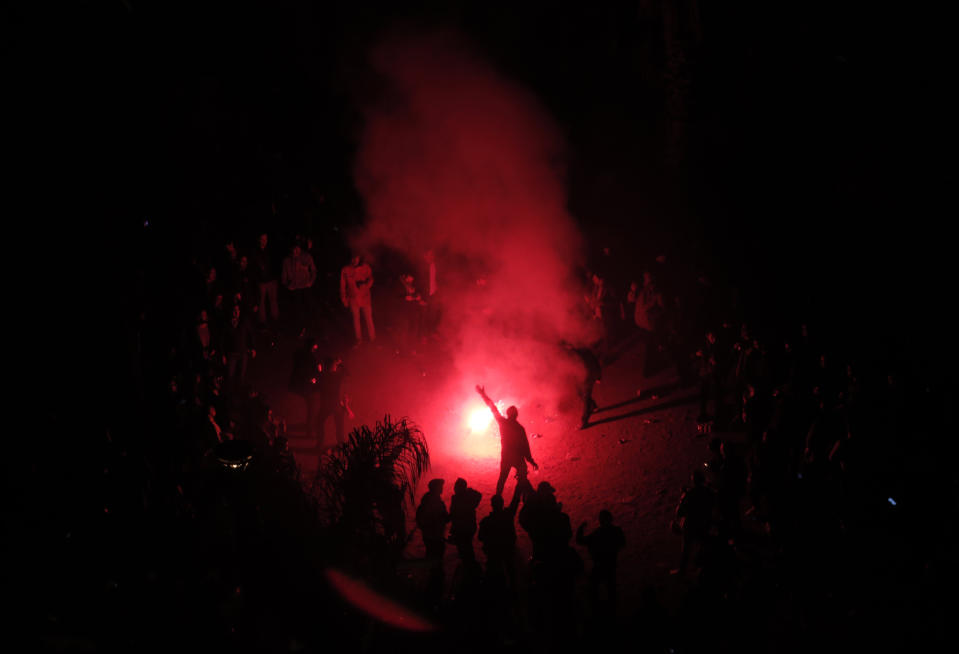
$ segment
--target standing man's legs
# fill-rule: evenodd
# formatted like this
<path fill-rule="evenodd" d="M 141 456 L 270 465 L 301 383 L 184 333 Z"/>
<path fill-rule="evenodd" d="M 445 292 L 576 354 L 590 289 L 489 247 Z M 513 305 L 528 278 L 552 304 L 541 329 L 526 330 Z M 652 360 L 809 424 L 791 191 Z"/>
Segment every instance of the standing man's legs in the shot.
<path fill-rule="evenodd" d="M 500 472 L 496 486 L 496 495 L 502 495 L 510 470 L 514 466 L 505 460 L 501 460 Z"/>
<path fill-rule="evenodd" d="M 517 485 L 528 485 L 528 467 L 525 460 L 521 460 L 514 464 L 514 466 L 516 469 Z"/>
<path fill-rule="evenodd" d="M 593 391 L 596 380 L 591 376 L 586 379 L 582 388 L 581 395 L 584 401 L 584 406 L 581 421 L 581 427 L 587 426 L 592 413 L 596 408 L 596 404 L 592 396 Z"/>
<path fill-rule="evenodd" d="M 355 301 L 351 301 L 349 306 L 352 314 L 354 331 L 356 342 L 358 344 L 362 343 L 362 333 L 360 319 L 360 306 Z"/>
<path fill-rule="evenodd" d="M 363 311 L 370 342 L 374 342 L 376 338 L 375 329 L 373 321 L 371 304 L 365 304 L 360 307 Z"/>
<path fill-rule="evenodd" d="M 501 461 L 500 474 L 497 483 L 496 490 L 496 494 L 502 495 L 511 467 L 516 469 L 517 486 L 526 485 L 528 482 L 528 468 L 526 463 L 523 459 L 517 462 Z"/>

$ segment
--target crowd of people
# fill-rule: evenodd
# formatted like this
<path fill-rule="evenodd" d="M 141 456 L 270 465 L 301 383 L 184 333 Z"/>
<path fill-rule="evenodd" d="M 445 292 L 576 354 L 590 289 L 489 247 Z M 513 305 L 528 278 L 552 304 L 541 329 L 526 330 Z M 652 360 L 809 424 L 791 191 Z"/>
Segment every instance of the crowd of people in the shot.
<path fill-rule="evenodd" d="M 903 444 L 905 389 L 897 371 L 864 382 L 852 358 L 838 359 L 827 340 L 814 338 L 807 323 L 790 333 L 746 324 L 735 301 L 721 298 L 704 275 L 688 283 L 669 277 L 665 256 L 655 257 L 645 271 L 623 271 L 607 247 L 588 272 L 584 312 L 598 323 L 601 338 L 591 347 L 574 348 L 586 371 L 583 389 L 583 428 L 597 406 L 590 392 L 602 369 L 622 348 L 641 343 L 642 374 L 649 379 L 667 369 L 675 370 L 680 388 L 698 386 L 698 432 L 710 444 L 702 467 L 693 471 L 676 509 L 672 528 L 678 535 L 678 561 L 671 574 L 693 585 L 679 619 L 728 620 L 738 606 L 756 608 L 770 566 L 795 582 L 789 595 L 800 624 L 816 620 L 824 601 L 854 603 L 858 597 L 836 570 L 843 544 L 850 543 L 867 514 L 896 508 L 895 490 L 885 490 L 874 475 Z M 526 475 L 526 463 L 536 466 L 525 437 L 510 436 L 519 424 L 512 406 L 505 417 L 478 387 L 499 422 L 503 438 L 503 461 L 489 515 L 477 521 L 480 494 L 458 479 L 447 510 L 442 498 L 443 480 L 432 480 L 415 517 L 433 568 L 426 593 L 433 608 L 453 596 L 460 607 L 491 592 L 505 611 L 489 617 L 508 641 L 522 625 L 560 639 L 570 637 L 579 620 L 573 582 L 585 567 L 572 543 L 586 547 L 595 562 L 589 577 L 590 616 L 601 622 L 616 613 L 616 554 L 625 542 L 608 509 L 600 514 L 600 528 L 587 536 L 581 526 L 575 535 L 548 481 L 533 489 Z M 240 406 L 257 399 L 245 378 L 258 338 L 276 338 L 277 304 L 289 312 L 299 342 L 289 389 L 305 398 L 308 437 L 332 417 L 337 441 L 342 443 L 348 400 L 342 393 L 343 362 L 337 355 L 318 356 L 319 342 L 312 336 L 318 302 L 311 290 L 318 276 L 309 240 L 297 240 L 275 276 L 267 235 L 261 236 L 249 259 L 228 242 L 222 275 L 211 266 L 205 276 L 207 305 L 199 311 L 189 369 L 194 386 L 192 404 L 203 416 L 200 442 L 210 447 L 255 424 L 261 443 L 282 443 L 283 423 L 260 405 L 258 418 L 246 423 L 233 417 L 223 418 L 222 401 L 241 397 Z M 401 317 L 396 339 L 397 350 L 413 351 L 435 323 L 431 300 L 436 291 L 435 258 L 427 253 L 427 284 L 419 291 L 412 273 L 400 275 Z M 352 316 L 353 346 L 377 340 L 370 289 L 375 281 L 371 267 L 356 256 L 339 272 L 339 299 Z M 461 562 L 449 597 L 444 596 L 443 553 L 446 540 L 455 545 Z M 515 516 L 532 541 L 529 568 L 517 574 Z M 508 474 L 515 469 L 518 482 L 510 504 L 502 495 Z M 477 535 L 486 559 L 485 574 L 473 550 Z M 656 592 L 648 590 L 646 611 L 659 611 Z M 276 301 L 278 278 L 289 293 L 282 304 Z M 519 603 L 519 588 L 524 588 L 526 603 Z"/>
<path fill-rule="evenodd" d="M 485 513 L 481 494 L 459 478 L 447 503 L 442 480 L 432 480 L 415 513 L 429 571 L 423 592 L 424 604 L 444 626 L 503 644 L 524 642 L 531 634 L 555 645 L 605 633 L 622 635 L 626 616 L 653 651 L 746 648 L 766 650 L 785 632 L 796 634 L 791 648 L 801 650 L 826 631 L 863 632 L 877 600 L 934 623 L 938 610 L 928 599 L 952 579 L 950 555 L 935 543 L 955 540 L 954 478 L 929 475 L 912 463 L 939 447 L 933 437 L 948 413 L 935 379 L 881 359 L 853 356 L 807 323 L 785 332 L 743 317 L 740 307 L 701 274 L 680 280 L 662 257 L 650 259 L 646 271 L 624 271 L 606 250 L 589 272 L 584 310 L 602 326 L 603 338 L 591 348 L 575 348 L 585 367 L 583 426 L 597 407 L 590 391 L 605 364 L 639 341 L 646 378 L 674 369 L 680 386 L 698 389 L 697 414 L 705 461 L 692 472 L 675 509 L 676 556 L 659 580 L 647 578 L 641 608 L 625 616 L 617 577 L 625 538 L 608 508 L 599 513 L 597 529 L 573 528 L 552 483 L 530 484 L 525 467 L 536 463 L 516 414 L 508 409 L 503 416 L 479 387 L 503 434 L 504 453 L 496 490 Z M 287 441 L 288 427 L 253 382 L 250 365 L 282 339 L 296 344 L 288 391 L 304 397 L 307 429 L 321 441 L 342 442 L 350 404 L 343 391 L 345 350 L 376 339 L 370 292 L 374 272 L 359 259 L 323 270 L 309 238 L 296 239 L 283 259 L 273 254 L 271 238 L 262 234 L 247 251 L 230 241 L 193 259 L 193 283 L 183 283 L 181 322 L 162 339 L 142 338 L 154 356 L 143 374 L 163 381 L 160 438 L 143 459 L 151 487 L 141 493 L 151 515 L 190 516 L 214 486 L 203 468 L 243 464 L 245 452 L 223 450 L 226 443 L 248 443 L 258 459 L 300 481 Z M 398 305 L 410 310 L 392 324 L 409 326 L 393 333 L 411 349 L 429 337 L 437 319 L 435 260 L 430 252 L 420 275 L 404 274 L 396 285 Z M 137 512 L 130 491 L 138 476 L 128 471 L 105 509 L 111 517 Z M 110 475 L 131 465 L 133 443 L 111 443 L 107 447 Z M 446 543 L 455 546 L 459 565 L 450 579 L 442 570 Z M 216 556 L 227 556 L 238 547 L 235 529 L 213 547 Z M 215 492 L 204 510 L 213 523 L 222 518 Z M 916 589 L 911 602 L 888 594 L 905 583 Z M 530 553 L 517 546 L 517 521 L 530 539 Z M 510 497 L 506 492 L 510 473 L 518 479 Z M 334 439 L 323 434 L 327 421 L 333 421 Z M 164 487 L 176 490 L 158 501 Z M 910 562 L 883 567 L 890 560 Z"/>
<path fill-rule="evenodd" d="M 305 436 L 324 440 L 324 423 L 333 419 L 336 440 L 328 439 L 328 446 L 344 440 L 344 418 L 352 412 L 341 382 L 346 375 L 341 353 L 347 345 L 341 318 L 332 298 L 334 291 L 317 281 L 338 274 L 338 300 L 352 317 L 353 348 L 377 341 L 372 302 L 373 271 L 358 253 L 337 271 L 317 269 L 313 238 L 295 236 L 285 258 L 278 257 L 268 233 L 261 233 L 249 249 L 238 248 L 234 239 L 227 239 L 221 248 L 194 254 L 183 305 L 184 312 L 195 317 L 191 324 L 181 324 L 163 372 L 169 382 L 168 393 L 181 412 L 199 414 L 199 429 L 186 439 L 201 451 L 233 438 L 238 430 L 257 433 L 256 443 L 285 442 L 286 422 L 271 413 L 249 379 L 248 370 L 259 350 L 274 349 L 284 339 L 297 342 L 288 390 L 301 397 L 306 408 Z M 396 293 L 400 310 L 392 322 L 397 327 L 396 352 L 412 352 L 434 332 L 439 313 L 435 261 L 431 250 L 423 258 L 425 285 L 420 292 L 412 273 L 401 274 Z M 248 408 L 253 401 L 257 410 Z"/>
<path fill-rule="evenodd" d="M 556 497 L 556 490 L 549 482 L 541 481 L 535 489 L 525 476 L 518 478 L 509 506 L 499 492 L 490 498 L 490 513 L 477 522 L 481 495 L 462 478 L 456 479 L 448 510 L 443 497 L 444 479 L 431 479 L 416 511 L 416 522 L 422 533 L 427 559 L 431 564 L 427 593 L 434 611 L 439 609 L 444 587 L 443 557 L 446 543 L 456 546 L 459 563 L 453 583 L 452 597 L 457 606 L 455 613 L 472 615 L 481 629 L 492 629 L 503 643 L 516 642 L 527 628 L 545 638 L 552 649 L 579 636 L 580 618 L 575 582 L 586 566 L 572 543 L 586 548 L 593 562 L 588 581 L 590 610 L 597 623 L 608 628 L 616 614 L 616 571 L 618 554 L 626 544 L 623 530 L 614 524 L 612 514 L 604 508 L 599 515 L 599 527 L 586 534 L 587 523 L 582 523 L 574 534 L 569 517 Z M 524 569 L 520 570 L 516 528 L 516 520 L 531 538 L 532 550 Z M 485 571 L 477 560 L 474 547 L 477 539 L 485 557 Z"/>
<path fill-rule="evenodd" d="M 705 628 L 686 645 L 695 648 L 772 647 L 780 633 L 771 627 L 752 639 L 742 636 L 763 623 L 796 630 L 797 648 L 802 649 L 824 632 L 838 639 L 860 637 L 867 631 L 865 613 L 876 608 L 877 596 L 918 621 L 930 603 L 919 609 L 894 593 L 906 576 L 918 587 L 933 587 L 930 570 L 955 569 L 934 542 L 956 532 L 954 482 L 927 479 L 911 471 L 908 461 L 927 460 L 943 449 L 935 435 L 949 422 L 948 389 L 934 368 L 923 367 L 895 352 L 882 351 L 874 339 L 842 340 L 837 332 L 817 331 L 807 322 L 784 324 L 774 316 L 763 324 L 761 312 L 740 306 L 734 293 L 724 295 L 702 274 L 682 280 L 660 255 L 636 278 L 621 269 L 607 247 L 589 275 L 591 292 L 585 297 L 587 309 L 603 328 L 599 350 L 605 358 L 615 358 L 618 342 L 642 342 L 643 375 L 650 378 L 669 365 L 675 370 L 679 387 L 699 388 L 697 435 L 708 443 L 702 466 L 694 469 L 676 507 L 672 527 L 680 539 L 678 563 L 669 573 L 691 585 L 674 624 Z M 905 550 L 917 559 L 907 572 L 901 567 L 882 568 Z M 655 592 L 648 588 L 647 609 L 656 614 Z M 657 628 L 653 642 L 667 643 L 665 632 Z M 905 532 L 928 520 L 937 526 Z"/>

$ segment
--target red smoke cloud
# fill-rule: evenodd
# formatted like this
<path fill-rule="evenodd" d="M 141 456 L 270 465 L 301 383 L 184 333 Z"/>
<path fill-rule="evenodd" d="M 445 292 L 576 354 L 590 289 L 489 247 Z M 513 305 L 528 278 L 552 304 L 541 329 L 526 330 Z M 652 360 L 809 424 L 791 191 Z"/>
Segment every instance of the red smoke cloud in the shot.
<path fill-rule="evenodd" d="M 354 244 L 363 249 L 382 244 L 403 251 L 414 261 L 421 261 L 427 248 L 438 251 L 438 284 L 445 304 L 441 332 L 454 354 L 457 382 L 443 392 L 462 404 L 463 430 L 477 401 L 472 385 L 485 383 L 493 399 L 506 398 L 520 406 L 522 423 L 525 407 L 540 406 L 549 413 L 571 391 L 569 377 L 576 372 L 557 346 L 561 338 L 578 343 L 589 341 L 591 324 L 582 316 L 583 287 L 575 272 L 582 259 L 582 240 L 566 208 L 564 144 L 560 131 L 531 94 L 500 75 L 454 34 L 392 36 L 373 50 L 370 63 L 385 83 L 384 94 L 364 108 L 366 121 L 355 169 L 356 183 L 365 200 L 368 216 L 367 229 Z"/>

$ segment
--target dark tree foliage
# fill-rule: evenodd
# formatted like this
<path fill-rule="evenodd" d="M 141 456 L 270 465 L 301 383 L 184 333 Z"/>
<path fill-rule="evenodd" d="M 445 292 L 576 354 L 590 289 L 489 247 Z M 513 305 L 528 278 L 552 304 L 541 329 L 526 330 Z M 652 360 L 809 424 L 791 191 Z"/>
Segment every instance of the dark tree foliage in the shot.
<path fill-rule="evenodd" d="M 371 565 L 392 564 L 398 560 L 409 539 L 406 529 L 406 503 L 413 505 L 417 482 L 430 465 L 428 446 L 422 431 L 410 420 L 403 418 L 395 421 L 388 414 L 372 428 L 364 425 L 353 430 L 346 441 L 331 450 L 322 463 L 313 484 L 313 493 L 317 497 L 322 518 L 333 531 L 333 536 L 339 548 L 342 562 L 368 572 Z"/>

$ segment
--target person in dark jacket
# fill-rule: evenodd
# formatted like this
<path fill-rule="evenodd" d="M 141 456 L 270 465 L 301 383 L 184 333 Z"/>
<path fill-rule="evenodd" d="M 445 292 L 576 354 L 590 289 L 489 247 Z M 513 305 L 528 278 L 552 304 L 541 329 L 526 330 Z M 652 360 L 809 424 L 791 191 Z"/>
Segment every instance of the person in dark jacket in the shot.
<path fill-rule="evenodd" d="M 444 479 L 432 479 L 428 485 L 428 492 L 424 494 L 416 512 L 416 523 L 421 531 L 426 551 L 426 558 L 431 564 L 431 569 L 427 592 L 432 603 L 437 604 L 442 596 L 444 578 L 443 567 L 443 557 L 445 546 L 444 532 L 450 517 L 442 497 Z"/>
<path fill-rule="evenodd" d="M 232 294 L 235 299 L 239 296 L 238 301 L 245 313 L 249 315 L 258 313 L 259 309 L 258 302 L 258 284 L 255 278 L 255 273 L 250 266 L 249 259 L 246 255 L 240 255 L 236 273 L 235 284 L 232 290 Z"/>
<path fill-rule="evenodd" d="M 604 614 L 608 617 L 615 616 L 617 594 L 616 589 L 616 573 L 618 552 L 625 546 L 625 535 L 620 527 L 613 525 L 613 517 L 610 511 L 604 509 L 599 512 L 600 527 L 589 534 L 585 535 L 586 522 L 582 523 L 577 530 L 576 537 L 577 544 L 586 547 L 594 563 L 589 578 L 590 594 L 596 615 Z M 607 600 L 605 604 L 600 604 L 600 589 L 605 585 Z"/>
<path fill-rule="evenodd" d="M 268 235 L 264 233 L 259 236 L 258 245 L 252 256 L 252 262 L 259 291 L 259 321 L 264 326 L 267 321 L 267 306 L 269 306 L 271 319 L 275 322 L 278 318 L 277 291 L 277 279 L 271 251 L 268 247 Z"/>
<path fill-rule="evenodd" d="M 248 322 L 242 314 L 239 305 L 233 305 L 231 319 L 225 324 L 221 341 L 224 354 L 223 362 L 227 367 L 227 382 L 234 389 L 245 382 L 246 372 L 249 358 L 255 358 L 256 354 L 253 332 Z"/>
<path fill-rule="evenodd" d="M 487 579 L 493 587 L 515 589 L 516 573 L 516 541 L 515 518 L 521 497 L 527 494 L 522 487 L 518 484 L 509 507 L 504 507 L 504 498 L 500 495 L 494 495 L 491 499 L 492 512 L 479 522 L 478 538 L 482 544 L 486 560 Z"/>
<path fill-rule="evenodd" d="M 450 518 L 451 522 L 450 541 L 456 546 L 460 557 L 464 564 L 471 565 L 475 564 L 475 554 L 473 546 L 473 537 L 477 531 L 476 510 L 479 505 L 482 496 L 480 492 L 468 487 L 466 480 L 458 477 L 454 485 L 454 492 L 450 502 Z"/>
<path fill-rule="evenodd" d="M 403 314 L 401 320 L 401 334 L 398 345 L 400 349 L 406 353 L 415 354 L 417 344 L 425 335 L 424 327 L 426 304 L 416 286 L 414 277 L 410 274 L 406 273 L 400 276 L 400 292 L 403 299 Z"/>
<path fill-rule="evenodd" d="M 557 566 L 564 563 L 563 559 L 573 534 L 568 514 L 562 511 L 562 503 L 557 501 L 554 487 L 545 480 L 538 485 L 535 492 L 528 498 L 519 514 L 520 525 L 527 531 L 532 542 L 533 550 L 532 556 L 535 561 L 545 562 Z"/>
<path fill-rule="evenodd" d="M 316 278 L 316 269 L 312 256 L 304 251 L 299 243 L 295 243 L 292 248 L 291 253 L 283 262 L 282 269 L 282 281 L 284 286 L 290 293 L 296 317 L 300 324 L 298 328 L 305 329 L 312 319 L 314 311 L 312 288 Z"/>
<path fill-rule="evenodd" d="M 694 549 L 698 552 L 702 550 L 711 526 L 714 503 L 713 493 L 707 488 L 705 476 L 702 470 L 696 469 L 692 475 L 693 487 L 685 489 L 676 510 L 676 516 L 683 539 L 680 564 L 678 568 L 671 570 L 669 574 L 684 574 Z"/>

